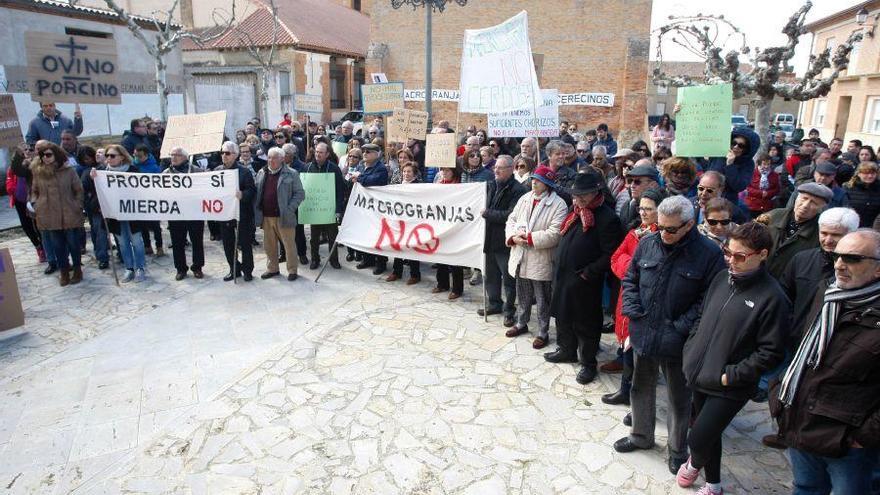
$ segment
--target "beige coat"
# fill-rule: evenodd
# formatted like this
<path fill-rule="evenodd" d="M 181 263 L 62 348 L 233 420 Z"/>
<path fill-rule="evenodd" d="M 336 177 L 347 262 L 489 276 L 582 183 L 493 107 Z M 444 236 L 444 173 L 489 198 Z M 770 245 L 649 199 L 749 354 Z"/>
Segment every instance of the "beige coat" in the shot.
<path fill-rule="evenodd" d="M 517 269 L 521 278 L 540 281 L 550 281 L 553 277 L 553 256 L 560 237 L 560 229 L 569 209 L 566 204 L 554 191 L 533 207 L 534 193 L 530 191 L 521 197 L 507 220 L 504 237 L 508 241 L 522 230 L 518 227 L 525 226 L 525 232 L 531 235 L 533 245 L 512 245 L 508 267 L 511 276 L 517 276 Z"/>
<path fill-rule="evenodd" d="M 43 165 L 37 158 L 31 166 L 33 176 L 30 200 L 34 206 L 37 228 L 41 230 L 58 230 L 77 229 L 83 227 L 83 189 L 82 184 L 73 166 L 68 163 L 63 164 L 60 168 Z"/>

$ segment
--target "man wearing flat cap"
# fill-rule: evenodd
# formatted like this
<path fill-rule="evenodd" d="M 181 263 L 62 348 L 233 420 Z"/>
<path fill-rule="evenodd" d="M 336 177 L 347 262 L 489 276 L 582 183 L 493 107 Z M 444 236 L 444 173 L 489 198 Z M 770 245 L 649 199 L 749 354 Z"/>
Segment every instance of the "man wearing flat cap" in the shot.
<path fill-rule="evenodd" d="M 638 160 L 634 167 L 626 173 L 625 179 L 626 187 L 629 191 L 631 200 L 621 209 L 620 216 L 621 222 L 625 229 L 637 228 L 640 221 L 640 217 L 638 211 L 639 203 L 643 192 L 650 189 L 660 189 L 660 181 L 659 174 L 656 168 L 649 164 L 650 159 Z"/>
<path fill-rule="evenodd" d="M 389 181 L 388 169 L 380 159 L 380 154 L 381 148 L 374 144 L 369 143 L 362 146 L 363 162 L 357 167 L 357 173 L 352 175 L 351 181 L 360 184 L 364 187 L 371 187 L 388 185 Z M 373 274 L 379 275 L 385 272 L 387 268 L 387 257 L 374 255 L 365 253 L 361 262 L 355 268 L 362 269 L 374 267 Z"/>
<path fill-rule="evenodd" d="M 832 198 L 829 202 L 828 207 L 832 208 L 848 206 L 848 201 L 846 193 L 841 187 L 835 184 L 837 177 L 837 167 L 832 163 L 828 161 L 821 161 L 812 167 L 812 179 L 803 183 L 813 182 L 827 186 L 832 191 Z M 799 191 L 795 191 L 790 197 L 786 206 L 793 206 Z"/>
<path fill-rule="evenodd" d="M 572 361 L 579 358 L 582 368 L 577 376 L 577 381 L 583 385 L 595 380 L 597 372 L 596 354 L 598 350 L 603 322 L 602 294 L 605 277 L 610 268 L 610 259 L 623 238 L 624 232 L 621 223 L 611 207 L 605 204 L 601 177 L 595 173 L 578 173 L 573 186 L 565 191 L 572 196 L 573 207 L 562 223 L 560 241 L 556 248 L 550 312 L 556 319 L 558 347 L 555 352 L 546 354 L 546 358 L 551 361 Z"/>
<path fill-rule="evenodd" d="M 814 182 L 808 182 L 797 187 L 797 194 L 793 206 L 771 210 L 769 214 L 769 221 L 768 225 L 773 242 L 773 249 L 767 261 L 768 268 L 772 275 L 778 279 L 783 275 L 789 262 L 798 252 L 819 247 L 818 224 L 818 216 L 828 205 L 833 197 L 833 193 L 827 186 Z"/>

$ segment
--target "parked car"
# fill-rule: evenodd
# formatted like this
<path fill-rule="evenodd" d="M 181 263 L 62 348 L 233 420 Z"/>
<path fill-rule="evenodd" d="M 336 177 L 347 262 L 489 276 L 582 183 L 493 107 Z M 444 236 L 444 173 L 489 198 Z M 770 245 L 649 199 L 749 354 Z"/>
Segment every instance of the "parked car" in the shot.
<path fill-rule="evenodd" d="M 348 112 L 340 119 L 335 121 L 331 121 L 328 129 L 327 130 L 328 134 L 332 136 L 335 135 L 335 128 L 343 122 L 347 120 L 352 122 L 354 125 L 353 134 L 360 137 L 363 133 L 364 119 L 364 114 L 362 110 L 354 110 Z"/>
<path fill-rule="evenodd" d="M 748 127 L 749 123 L 745 116 L 739 115 L 732 115 L 731 120 L 731 129 L 742 127 Z"/>
<path fill-rule="evenodd" d="M 783 113 L 779 113 L 774 115 L 771 121 L 771 125 L 777 126 L 788 125 L 794 126 L 795 122 L 795 118 L 793 114 Z"/>

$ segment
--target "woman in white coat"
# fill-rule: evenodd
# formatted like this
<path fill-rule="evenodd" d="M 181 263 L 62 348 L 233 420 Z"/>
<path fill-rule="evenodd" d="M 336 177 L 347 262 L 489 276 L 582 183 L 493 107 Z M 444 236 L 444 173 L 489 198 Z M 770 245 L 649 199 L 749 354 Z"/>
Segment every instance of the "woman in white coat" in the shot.
<path fill-rule="evenodd" d="M 532 173 L 532 190 L 521 197 L 507 220 L 505 231 L 507 245 L 511 247 L 508 269 L 511 276 L 515 277 L 518 305 L 515 325 L 505 333 L 507 337 L 514 337 L 527 333 L 533 301 L 537 306 L 538 333 L 532 344 L 534 349 L 544 348 L 549 342 L 551 283 L 553 276 L 553 254 L 559 241 L 561 225 L 567 214 L 567 204 L 554 192 L 556 175 L 549 167 L 540 166 Z"/>

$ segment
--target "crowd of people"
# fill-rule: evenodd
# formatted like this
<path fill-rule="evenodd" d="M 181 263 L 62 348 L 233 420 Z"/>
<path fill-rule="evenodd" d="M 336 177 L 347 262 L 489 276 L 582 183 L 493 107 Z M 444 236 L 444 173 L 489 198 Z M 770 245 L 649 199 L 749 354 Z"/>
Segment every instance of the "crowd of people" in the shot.
<path fill-rule="evenodd" d="M 352 185 L 486 183 L 484 271 L 437 263 L 435 292 L 457 300 L 468 285 L 485 284 L 487 301 L 479 316 L 501 315 L 507 338 L 533 333 L 532 348 L 543 349 L 551 343 L 551 320 L 555 320 L 556 348 L 543 355 L 548 362 L 581 364 L 575 380 L 588 385 L 600 372 L 621 373 L 619 389 L 602 397 L 604 403 L 630 407 L 624 421 L 632 431 L 613 445 L 622 454 L 655 446 L 657 383 L 662 371 L 667 389 L 668 467 L 682 487 L 692 486 L 702 473 L 701 495 L 721 494 L 722 432 L 749 400 L 768 401 L 779 432 L 763 439 L 768 447 L 789 449 L 796 493 L 870 493 L 880 447 L 880 189 L 875 151 L 860 142 L 832 138 L 826 147 L 815 130 L 798 143 L 777 132 L 764 154 L 759 136 L 747 128 L 733 129 L 725 157 L 682 157 L 673 155 L 675 136 L 671 116 L 665 115 L 645 140 L 621 147 L 603 123 L 580 134 L 576 123 L 562 122 L 558 139 L 489 138 L 487 131 L 470 126 L 461 132 L 455 168 L 425 168 L 425 142 L 385 143 L 382 119 L 375 119 L 356 136 L 352 122 L 344 122 L 328 133 L 328 125 L 287 119 L 272 129 L 253 119 L 212 154 L 192 156 L 178 146 L 167 160 L 158 160 L 163 123 L 136 118 L 121 142 L 97 149 L 77 143 L 83 120 L 77 112 L 71 120 L 44 102 L 21 147 L 13 155 L 6 188 L 47 275 L 59 271 L 62 287 L 83 280 L 82 255 L 90 236 L 98 269 L 106 269 L 114 250 L 125 266 L 124 282 L 145 280 L 147 255 L 164 256 L 163 231 L 159 222 L 116 221 L 102 216 L 94 185 L 95 171 L 188 174 L 227 169 L 238 170 L 241 216 L 238 221 L 208 223 L 210 240 L 222 242 L 229 270 L 223 280 L 253 279 L 257 227 L 261 228 L 267 266 L 260 278 L 277 277 L 284 262 L 288 281 L 297 280 L 299 264 L 320 267 L 322 243 L 333 247 Z M 167 222 L 177 280 L 204 277 L 204 221 Z M 336 222 L 306 227 L 298 222 L 297 209 L 305 197 L 300 174 L 331 173 L 335 176 Z M 378 276 L 388 271 L 388 258 L 348 248 L 345 260 Z M 399 281 L 408 267 L 407 285 L 420 284 L 423 271 L 419 261 L 395 258 L 384 281 Z M 597 361 L 601 333 L 614 330 L 619 358 L 600 365 Z M 440 120 L 432 133 L 459 132 Z M 329 265 L 341 269 L 336 250 L 329 250 Z"/>

